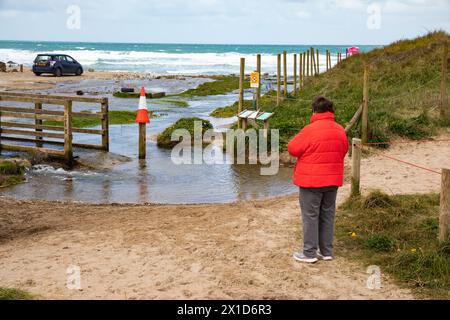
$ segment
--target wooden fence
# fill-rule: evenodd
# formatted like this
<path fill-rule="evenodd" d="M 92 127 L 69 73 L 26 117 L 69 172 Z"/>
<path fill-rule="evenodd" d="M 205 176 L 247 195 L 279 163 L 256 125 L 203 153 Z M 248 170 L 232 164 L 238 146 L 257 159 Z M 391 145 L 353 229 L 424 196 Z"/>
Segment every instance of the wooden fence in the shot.
<path fill-rule="evenodd" d="M 0 101 L 9 104 L 0 106 L 0 150 L 28 152 L 42 152 L 54 156 L 63 158 L 70 167 L 73 163 L 73 147 L 102 150 L 109 151 L 109 141 L 108 98 L 62 96 L 58 95 L 48 95 L 8 92 L 0 92 Z M 79 133 L 97 135 L 101 135 L 102 141 L 100 145 L 73 143 L 73 133 Z M 73 118 L 85 118 L 98 119 L 101 124 L 101 129 L 94 129 L 78 128 L 73 126 Z M 73 102 L 94 103 L 100 104 L 100 112 L 93 113 L 73 112 Z M 10 106 L 15 102 L 29 103 L 33 106 Z M 49 121 L 63 122 L 63 125 L 49 125 L 44 122 Z M 22 144 L 6 144 L 2 141 L 18 142 Z M 50 146 L 63 146 L 63 149 L 47 147 Z M 53 109 L 48 109 L 47 105 L 52 105 Z M 49 140 L 43 138 L 56 139 Z"/>

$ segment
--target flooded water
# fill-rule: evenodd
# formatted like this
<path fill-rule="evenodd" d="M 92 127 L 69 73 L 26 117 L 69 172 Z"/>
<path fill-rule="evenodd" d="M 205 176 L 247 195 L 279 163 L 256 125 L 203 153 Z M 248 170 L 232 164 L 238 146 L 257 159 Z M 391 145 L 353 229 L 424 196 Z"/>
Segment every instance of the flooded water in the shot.
<path fill-rule="evenodd" d="M 148 141 L 147 160 L 138 160 L 138 126 L 134 125 L 110 125 L 110 149 L 111 153 L 125 156 L 121 163 L 101 170 L 81 170 L 67 171 L 44 165 L 35 166 L 27 174 L 27 183 L 2 190 L 1 194 L 23 199 L 37 199 L 79 201 L 95 203 L 223 203 L 241 200 L 259 199 L 291 193 L 297 191 L 291 182 L 292 168 L 281 168 L 276 176 L 261 176 L 259 165 L 230 165 L 226 164 L 208 165 L 176 165 L 170 160 L 171 151 L 157 148 L 155 136 L 180 118 L 189 117 L 198 117 L 210 120 L 216 128 L 234 122 L 235 118 L 223 119 L 210 118 L 209 113 L 214 109 L 234 103 L 238 99 L 237 92 L 224 95 L 190 98 L 166 98 L 186 100 L 190 107 L 181 108 L 169 103 L 162 102 L 155 104 L 153 100 L 147 100 L 149 108 L 159 116 L 152 119 L 147 127 Z M 112 97 L 112 93 L 120 86 L 139 86 L 136 81 L 121 82 L 106 80 L 85 80 L 81 82 L 61 85 L 47 93 L 70 94 L 77 90 L 88 92 L 97 92 L 109 98 L 111 110 L 137 110 L 138 99 L 121 99 Z M 156 80 L 140 81 L 148 90 L 157 91 L 176 92 L 195 87 L 208 79 L 188 78 L 184 80 Z M 74 154 L 82 159 L 99 159 L 103 156 L 101 152 L 75 149 Z M 100 144 L 100 137 L 85 134 L 74 134 L 74 142 Z M 89 110 L 98 111 L 98 105 L 74 103 L 74 111 Z M 252 94 L 248 91 L 245 98 L 250 99 Z"/>

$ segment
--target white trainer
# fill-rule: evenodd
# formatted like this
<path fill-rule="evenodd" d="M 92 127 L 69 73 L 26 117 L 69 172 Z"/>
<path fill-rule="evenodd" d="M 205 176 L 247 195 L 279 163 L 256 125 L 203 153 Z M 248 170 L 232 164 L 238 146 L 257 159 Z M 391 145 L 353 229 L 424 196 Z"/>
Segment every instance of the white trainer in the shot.
<path fill-rule="evenodd" d="M 307 257 L 302 253 L 295 252 L 293 255 L 293 258 L 297 261 L 301 262 L 308 263 L 312 264 L 317 262 L 319 260 L 316 258 L 309 258 Z"/>
<path fill-rule="evenodd" d="M 325 261 L 332 261 L 333 259 L 333 257 L 331 256 L 323 256 L 319 250 L 317 253 L 317 257 L 322 260 Z"/>

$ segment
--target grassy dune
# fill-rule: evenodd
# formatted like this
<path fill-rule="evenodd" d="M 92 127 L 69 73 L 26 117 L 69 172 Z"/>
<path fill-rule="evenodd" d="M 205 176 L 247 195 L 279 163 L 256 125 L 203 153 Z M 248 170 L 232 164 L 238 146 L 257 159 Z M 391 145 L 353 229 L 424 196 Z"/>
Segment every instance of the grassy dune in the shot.
<path fill-rule="evenodd" d="M 3 160 L 0 163 L 0 188 L 15 185 L 20 183 L 24 181 L 25 179 L 24 175 L 26 170 L 23 166 L 13 161 Z"/>
<path fill-rule="evenodd" d="M 368 265 L 379 265 L 382 272 L 387 272 L 400 282 L 405 284 L 422 297 L 448 299 L 450 295 L 450 241 L 439 245 L 438 240 L 439 212 L 439 195 L 435 194 L 421 195 L 405 195 L 389 196 L 380 192 L 375 192 L 363 198 L 349 199 L 340 209 L 337 221 L 336 232 L 340 250 L 345 249 L 344 254 L 358 260 L 362 260 Z"/>
<path fill-rule="evenodd" d="M 272 91 L 263 97 L 261 101 L 262 110 L 275 112 L 275 116 L 271 121 L 271 126 L 280 130 L 282 149 L 286 147 L 287 142 L 302 128 L 308 123 L 311 113 L 311 102 L 316 97 L 322 95 L 332 99 L 335 103 L 337 121 L 345 125 L 352 117 L 362 102 L 363 87 L 362 83 L 364 63 L 370 64 L 370 89 L 369 93 L 370 101 L 370 141 L 375 142 L 385 142 L 395 137 L 399 136 L 411 139 L 420 139 L 432 136 L 438 128 L 449 126 L 449 122 L 439 118 L 439 94 L 442 57 L 442 40 L 450 40 L 449 35 L 443 32 L 435 32 L 416 39 L 399 41 L 383 48 L 379 49 L 344 60 L 340 65 L 327 72 L 308 79 L 299 97 L 294 98 L 290 96 L 284 100 L 280 107 L 276 108 L 276 93 Z M 237 103 L 235 105 L 218 109 L 213 112 L 214 116 L 231 116 L 237 113 Z M 360 126 L 356 126 L 350 133 L 350 137 L 360 136 Z"/>

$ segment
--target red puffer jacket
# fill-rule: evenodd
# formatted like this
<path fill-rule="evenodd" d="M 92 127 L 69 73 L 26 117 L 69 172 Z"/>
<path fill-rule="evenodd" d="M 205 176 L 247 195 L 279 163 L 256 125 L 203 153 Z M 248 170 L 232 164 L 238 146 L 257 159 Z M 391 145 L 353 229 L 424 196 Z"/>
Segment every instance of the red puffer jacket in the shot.
<path fill-rule="evenodd" d="M 307 126 L 288 143 L 288 150 L 291 155 L 298 158 L 294 171 L 294 184 L 304 188 L 318 188 L 332 186 L 343 186 L 344 159 L 349 147 L 345 131 L 342 126 L 335 122 L 333 113 L 327 112 L 325 113 L 317 113 L 312 116 L 311 123 Z"/>

